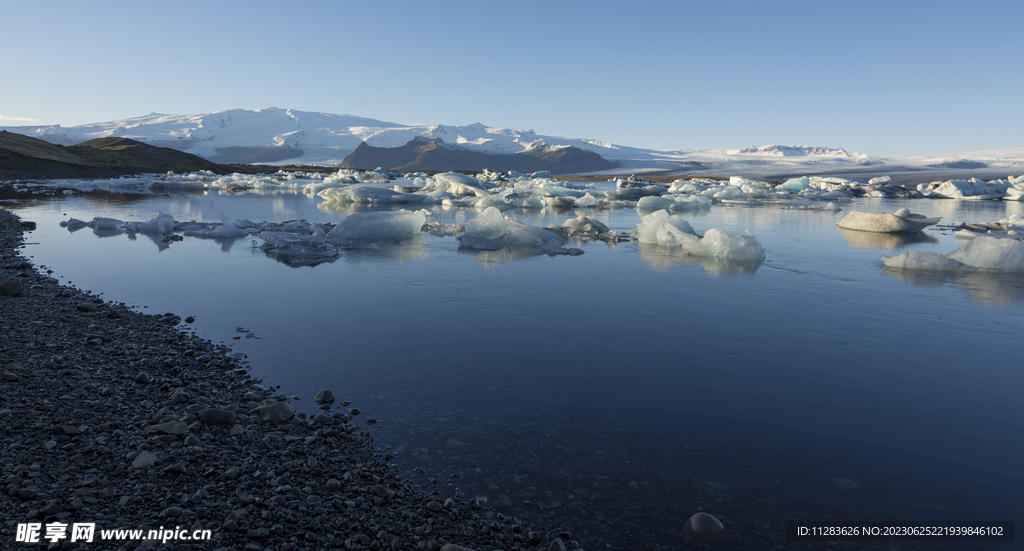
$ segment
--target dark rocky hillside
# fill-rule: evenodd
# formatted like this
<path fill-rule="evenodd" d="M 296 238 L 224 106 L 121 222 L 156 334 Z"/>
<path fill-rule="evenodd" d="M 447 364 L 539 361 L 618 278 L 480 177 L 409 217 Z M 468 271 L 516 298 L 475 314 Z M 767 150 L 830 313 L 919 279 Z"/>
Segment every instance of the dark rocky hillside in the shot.
<path fill-rule="evenodd" d="M 426 171 L 449 170 L 479 171 L 485 168 L 502 172 L 512 170 L 526 173 L 547 170 L 555 174 L 566 174 L 604 170 L 616 167 L 616 163 L 606 160 L 597 154 L 575 147 L 554 148 L 547 146 L 535 147 L 519 153 L 509 154 L 486 154 L 446 145 L 440 140 L 431 140 L 423 138 L 415 138 L 404 145 L 396 148 L 382 148 L 370 146 L 363 141 L 356 150 L 345 158 L 341 166 L 345 168 L 371 169 L 380 167 L 391 170 L 422 170 Z"/>

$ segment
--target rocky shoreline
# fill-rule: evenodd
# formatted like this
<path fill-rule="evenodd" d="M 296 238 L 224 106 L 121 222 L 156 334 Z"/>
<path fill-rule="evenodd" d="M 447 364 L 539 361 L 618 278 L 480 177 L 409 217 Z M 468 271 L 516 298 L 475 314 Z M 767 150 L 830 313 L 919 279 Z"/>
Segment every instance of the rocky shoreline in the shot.
<path fill-rule="evenodd" d="M 353 415 L 325 394 L 321 412 L 309 419 L 268 386 L 248 375 L 244 361 L 226 349 L 182 330 L 174 314 L 147 315 L 57 282 L 19 254 L 24 232 L 34 226 L 0 208 L 0 434 L 4 435 L 0 456 L 3 484 L 0 494 L 0 547 L 35 546 L 51 549 L 128 550 L 141 548 L 212 549 L 246 551 L 315 549 L 432 551 L 546 549 L 556 551 L 580 547 L 562 530 L 534 531 L 476 501 L 441 499 L 413 485 L 388 464 L 389 457 L 375 450 L 370 435 L 351 421 Z M 101 539 L 101 530 L 180 530 L 178 536 L 209 530 L 209 540 L 125 538 Z M 70 540 L 74 523 L 96 523 L 93 543 Z M 18 528 L 29 523 L 40 524 L 39 544 L 18 543 Z M 47 528 L 59 523 L 68 525 L 62 539 L 46 540 Z"/>

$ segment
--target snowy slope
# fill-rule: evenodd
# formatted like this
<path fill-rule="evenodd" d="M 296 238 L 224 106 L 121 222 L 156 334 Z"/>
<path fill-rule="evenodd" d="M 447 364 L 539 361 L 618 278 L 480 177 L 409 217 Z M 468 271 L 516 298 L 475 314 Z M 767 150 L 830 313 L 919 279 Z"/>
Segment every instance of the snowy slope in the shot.
<path fill-rule="evenodd" d="M 442 140 L 448 147 L 460 147 L 488 154 L 517 153 L 533 147 L 553 147 L 574 146 L 597 153 L 606 159 L 619 162 L 622 171 L 643 172 L 703 169 L 765 176 L 780 174 L 832 170 L 843 171 L 878 165 L 921 166 L 965 160 L 979 161 L 990 167 L 1020 167 L 1024 159 L 1024 146 L 909 157 L 870 157 L 838 148 L 771 145 L 731 150 L 681 150 L 659 151 L 635 148 L 592 140 L 539 135 L 530 130 L 491 128 L 479 123 L 461 126 L 435 125 L 406 125 L 353 116 L 273 108 L 252 111 L 237 109 L 194 115 L 169 115 L 159 114 L 65 128 L 60 126 L 28 126 L 0 128 L 65 145 L 106 136 L 127 137 L 157 146 L 170 147 L 223 162 L 232 162 L 216 156 L 228 149 L 276 149 L 279 164 L 337 165 L 363 141 L 374 147 L 400 147 L 417 136 Z"/>

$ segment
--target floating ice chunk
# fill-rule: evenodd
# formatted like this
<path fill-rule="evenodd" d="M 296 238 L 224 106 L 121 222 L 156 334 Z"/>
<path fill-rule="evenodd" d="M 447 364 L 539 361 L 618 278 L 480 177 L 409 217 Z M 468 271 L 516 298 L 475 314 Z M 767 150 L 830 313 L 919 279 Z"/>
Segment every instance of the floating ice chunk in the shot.
<path fill-rule="evenodd" d="M 445 191 L 454 195 L 467 196 L 484 196 L 489 195 L 489 192 L 483 188 L 483 184 L 474 177 L 454 172 L 436 174 L 433 178 L 433 183 L 428 182 L 424 187 L 424 191 L 431 191 L 437 189 Z"/>
<path fill-rule="evenodd" d="M 466 225 L 465 234 L 470 235 L 483 237 L 489 239 L 497 239 L 508 231 L 508 225 L 506 220 L 499 210 L 495 208 L 488 208 L 471 220 Z"/>
<path fill-rule="evenodd" d="M 891 176 L 880 176 L 876 177 L 870 179 L 868 183 L 871 185 L 889 185 L 891 182 Z"/>
<path fill-rule="evenodd" d="M 945 271 L 992 271 L 1016 273 L 1024 272 L 1024 242 L 1013 239 L 1000 239 L 980 235 L 967 245 L 944 256 L 937 253 L 917 251 L 911 251 L 895 257 L 881 257 L 887 267 L 920 270 Z"/>
<path fill-rule="evenodd" d="M 89 225 L 96 230 L 117 230 L 122 228 L 126 223 L 117 219 L 101 217 L 95 217 Z"/>
<path fill-rule="evenodd" d="M 664 196 L 651 196 L 643 197 L 637 201 L 636 206 L 637 210 L 654 210 L 661 209 L 675 211 L 689 211 L 702 209 L 711 207 L 711 200 L 706 197 L 698 195 L 666 195 Z"/>
<path fill-rule="evenodd" d="M 579 249 L 566 248 L 566 239 L 550 231 L 519 223 L 505 218 L 497 208 L 491 207 L 467 223 L 465 233 L 458 237 L 460 248 L 481 251 L 491 251 L 503 249 L 528 249 L 552 255 L 576 255 L 584 253 Z"/>
<path fill-rule="evenodd" d="M 1024 201 L 1024 184 L 1014 184 L 1013 186 L 1006 189 L 1006 195 L 1002 199 L 1006 201 Z"/>
<path fill-rule="evenodd" d="M 753 235 L 744 235 L 722 228 L 708 229 L 703 238 L 695 239 L 690 236 L 683 238 L 679 244 L 688 255 L 703 256 L 730 260 L 747 261 L 759 261 L 765 259 L 765 252 L 763 248 Z"/>
<path fill-rule="evenodd" d="M 265 232 L 260 233 L 258 237 L 264 241 L 260 249 L 273 258 L 291 266 L 311 266 L 337 258 L 340 254 L 336 248 L 315 235 L 305 235 L 288 232 Z"/>
<path fill-rule="evenodd" d="M 352 214 L 326 234 L 326 240 L 330 242 L 337 239 L 352 240 L 403 240 L 408 239 L 419 233 L 426 220 L 425 214 L 421 211 L 413 212 L 405 210 L 387 211 Z"/>
<path fill-rule="evenodd" d="M 797 192 L 810 188 L 810 180 L 806 177 L 801 177 L 788 180 L 784 183 L 776 187 L 776 189 L 780 189 L 788 191 Z"/>
<path fill-rule="evenodd" d="M 231 221 L 225 219 L 221 225 L 215 225 L 209 228 L 200 228 L 186 229 L 182 234 L 192 237 L 214 238 L 225 237 L 240 237 L 248 235 L 248 232 L 235 226 Z"/>
<path fill-rule="evenodd" d="M 928 226 L 938 223 L 942 218 L 928 218 L 922 215 L 910 213 L 908 209 L 903 208 L 893 214 L 875 213 L 860 211 L 852 211 L 836 225 L 841 228 L 853 230 L 888 233 L 910 233 L 919 232 Z"/>
<path fill-rule="evenodd" d="M 936 182 L 926 185 L 923 190 L 919 185 L 919 189 L 932 197 L 958 199 L 992 199 L 1002 197 L 1010 186 L 1008 182 L 1004 185 L 991 185 L 980 180 L 973 178 L 969 181 L 961 180 L 951 180 L 943 182 Z"/>
<path fill-rule="evenodd" d="M 160 212 L 158 216 L 147 222 L 131 222 L 126 224 L 126 229 L 130 232 L 134 232 L 149 235 L 168 235 L 173 233 L 175 223 L 172 215 L 167 214 Z"/>
<path fill-rule="evenodd" d="M 357 185 L 343 188 L 331 188 L 320 191 L 317 195 L 322 198 L 328 203 L 382 204 L 422 204 L 425 199 L 424 195 L 398 192 L 390 189 L 377 187 Z"/>
<path fill-rule="evenodd" d="M 736 187 L 748 186 L 766 188 L 771 188 L 775 186 L 770 183 L 737 176 L 730 177 L 729 185 Z"/>
<path fill-rule="evenodd" d="M 749 195 L 743 191 L 741 187 L 730 185 L 714 193 L 712 197 L 722 200 L 727 200 L 748 199 Z"/>
<path fill-rule="evenodd" d="M 1006 272 L 1024 272 L 1024 242 L 1013 239 L 1000 239 L 984 236 L 979 236 L 969 244 L 947 255 L 951 259 L 959 262 L 971 268 L 982 270 L 990 270 Z"/>
<path fill-rule="evenodd" d="M 914 270 L 941 271 L 944 272 L 957 271 L 964 267 L 964 265 L 939 253 L 923 251 L 909 251 L 896 256 L 881 256 L 883 262 L 887 267 L 892 268 Z"/>
<path fill-rule="evenodd" d="M 576 198 L 573 203 L 578 207 L 593 207 L 598 205 L 598 200 L 592 195 L 588 192 L 582 197 Z"/>
<path fill-rule="evenodd" d="M 763 248 L 754 236 L 740 234 L 721 228 L 708 229 L 703 238 L 697 235 L 687 221 L 678 215 L 669 215 L 665 210 L 659 210 L 644 217 L 638 227 L 628 233 L 641 243 L 651 243 L 669 246 L 680 246 L 686 254 L 734 260 L 759 261 L 764 259 L 765 253 Z"/>
<path fill-rule="evenodd" d="M 670 215 L 666 210 L 658 210 L 643 217 L 636 229 L 630 231 L 628 234 L 641 243 L 651 243 L 656 244 L 660 243 L 658 236 L 658 232 L 661 227 L 665 225 L 669 225 L 682 232 L 687 234 L 696 235 L 689 223 L 679 215 Z"/>

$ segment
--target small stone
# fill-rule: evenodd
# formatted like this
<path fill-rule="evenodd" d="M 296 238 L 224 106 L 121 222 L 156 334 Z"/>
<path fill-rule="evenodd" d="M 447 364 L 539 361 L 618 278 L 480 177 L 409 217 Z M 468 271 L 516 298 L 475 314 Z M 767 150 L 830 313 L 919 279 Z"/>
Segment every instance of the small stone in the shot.
<path fill-rule="evenodd" d="M 312 417 L 312 422 L 315 424 L 329 424 L 334 421 L 334 417 L 326 412 L 321 412 Z"/>
<path fill-rule="evenodd" d="M 548 551 L 566 551 L 566 547 L 564 541 L 560 538 L 556 538 L 549 544 Z"/>
<path fill-rule="evenodd" d="M 17 281 L 9 280 L 1 284 L 0 285 L 0 295 L 9 296 L 16 296 L 22 292 L 22 286 Z"/>
<path fill-rule="evenodd" d="M 3 372 L 2 376 L 3 380 L 13 382 L 18 380 L 18 375 L 14 373 L 10 372 Z"/>
<path fill-rule="evenodd" d="M 441 547 L 439 551 L 474 551 L 473 549 L 461 546 L 452 543 L 448 543 Z"/>
<path fill-rule="evenodd" d="M 426 504 L 426 508 L 430 511 L 435 512 L 439 512 L 443 509 L 442 504 L 436 501 L 430 501 Z"/>
<path fill-rule="evenodd" d="M 329 390 L 322 390 L 317 393 L 315 397 L 315 401 L 319 404 L 332 404 L 335 400 L 335 396 L 333 392 Z"/>
<path fill-rule="evenodd" d="M 690 528 L 697 534 L 704 537 L 709 537 L 714 535 L 723 530 L 723 524 L 713 516 L 704 512 L 698 512 L 689 519 L 688 523 Z"/>
<path fill-rule="evenodd" d="M 180 517 L 183 511 L 180 507 L 173 506 L 167 508 L 162 511 L 161 515 L 167 517 L 172 518 Z"/>
<path fill-rule="evenodd" d="M 163 469 L 163 472 L 173 474 L 182 474 L 186 472 L 186 468 L 185 468 L 184 464 L 180 463 L 175 463 Z"/>
<path fill-rule="evenodd" d="M 145 430 L 148 432 L 152 432 L 159 431 L 169 435 L 180 436 L 188 433 L 188 424 L 184 421 L 173 421 L 150 426 Z"/>
<path fill-rule="evenodd" d="M 195 320 L 196 319 L 192 316 L 189 316 L 184 319 L 185 322 L 190 324 L 194 322 Z"/>
<path fill-rule="evenodd" d="M 138 374 L 134 379 L 134 382 L 142 384 L 146 384 L 150 382 L 151 378 L 148 374 L 143 372 Z"/>
<path fill-rule="evenodd" d="M 348 410 L 348 414 L 355 416 L 360 414 L 361 412 L 362 411 L 357 408 L 352 408 Z"/>
<path fill-rule="evenodd" d="M 190 401 L 190 396 L 186 393 L 180 389 L 176 389 L 170 398 L 173 403 L 185 403 Z"/>
<path fill-rule="evenodd" d="M 342 485 L 340 481 L 332 478 L 328 480 L 324 486 L 324 490 L 328 492 L 336 491 L 340 489 Z"/>
<path fill-rule="evenodd" d="M 136 456 L 132 463 L 132 467 L 138 470 L 143 470 L 148 469 L 154 466 L 157 458 L 152 452 L 144 451 L 137 456 Z"/>
<path fill-rule="evenodd" d="M 197 416 L 198 420 L 205 423 L 213 425 L 235 425 L 237 422 L 237 415 L 235 412 L 226 410 L 219 409 L 207 408 L 199 412 Z"/>
<path fill-rule="evenodd" d="M 198 446 L 201 442 L 199 438 L 192 434 L 188 434 L 184 439 L 184 444 L 191 446 Z"/>
<path fill-rule="evenodd" d="M 259 414 L 264 421 L 276 424 L 283 423 L 295 416 L 296 408 L 285 402 L 275 402 L 275 403 L 265 406 L 259 408 Z"/>
<path fill-rule="evenodd" d="M 79 303 L 76 307 L 79 311 L 86 312 L 94 312 L 98 311 L 98 306 L 93 303 Z"/>
<path fill-rule="evenodd" d="M 455 507 L 456 506 L 456 502 L 451 498 L 447 498 L 442 506 L 447 509 L 451 509 Z"/>
<path fill-rule="evenodd" d="M 26 500 L 30 500 L 35 498 L 38 494 L 38 490 L 34 488 L 19 488 L 17 492 L 19 499 Z"/>
<path fill-rule="evenodd" d="M 228 480 L 234 480 L 238 478 L 240 474 L 240 469 L 236 466 L 232 466 L 223 473 L 224 478 Z"/>

